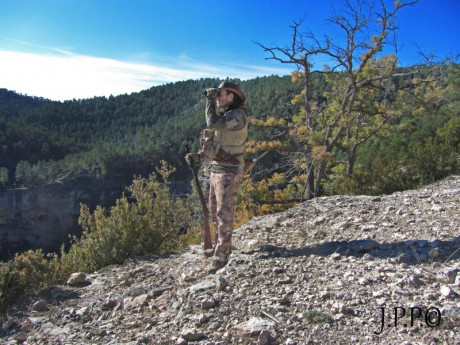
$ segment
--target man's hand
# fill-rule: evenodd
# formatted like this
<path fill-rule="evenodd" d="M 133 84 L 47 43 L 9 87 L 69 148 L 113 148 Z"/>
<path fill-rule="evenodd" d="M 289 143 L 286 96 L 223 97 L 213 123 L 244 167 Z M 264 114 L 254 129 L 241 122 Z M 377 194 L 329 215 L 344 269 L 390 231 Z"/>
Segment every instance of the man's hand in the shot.
<path fill-rule="evenodd" d="M 197 153 L 188 153 L 187 155 L 186 153 L 185 159 L 190 166 L 200 164 L 201 160 L 201 156 Z"/>
<path fill-rule="evenodd" d="M 219 90 L 220 89 L 212 87 L 214 88 L 207 88 L 203 93 L 203 95 L 210 99 L 216 98 L 219 91 Z"/>

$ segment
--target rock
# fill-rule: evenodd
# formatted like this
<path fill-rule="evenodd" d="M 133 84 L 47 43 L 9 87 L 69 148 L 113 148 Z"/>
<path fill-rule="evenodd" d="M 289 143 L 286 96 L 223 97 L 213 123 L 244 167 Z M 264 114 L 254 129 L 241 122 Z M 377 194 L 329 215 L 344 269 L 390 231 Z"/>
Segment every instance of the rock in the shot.
<path fill-rule="evenodd" d="M 279 284 L 292 284 L 293 282 L 292 278 L 290 277 L 287 277 L 280 279 L 276 282 Z"/>
<path fill-rule="evenodd" d="M 190 287 L 189 290 L 192 292 L 203 292 L 208 290 L 212 290 L 216 288 L 216 283 L 212 281 L 203 281 L 203 282 L 196 284 Z"/>
<path fill-rule="evenodd" d="M 379 228 L 375 225 L 371 224 L 364 224 L 366 225 L 362 225 L 361 229 L 363 230 L 361 231 L 372 231 L 377 229 Z"/>
<path fill-rule="evenodd" d="M 181 332 L 181 336 L 184 340 L 189 341 L 197 341 L 204 337 L 204 333 L 203 332 L 196 329 L 185 329 Z"/>
<path fill-rule="evenodd" d="M 6 332 L 7 331 L 14 325 L 15 325 L 15 321 L 12 319 L 7 319 L 2 325 L 2 331 Z"/>
<path fill-rule="evenodd" d="M 385 209 L 386 214 L 387 213 L 391 211 L 393 211 L 397 208 L 393 205 L 389 205 L 391 206 L 387 206 Z"/>
<path fill-rule="evenodd" d="M 437 276 L 440 280 L 449 284 L 455 284 L 456 279 L 459 271 L 458 269 L 451 268 L 447 268 L 440 271 Z"/>
<path fill-rule="evenodd" d="M 280 274 L 285 272 L 284 268 L 280 267 L 275 267 L 274 266 L 273 271 L 275 274 Z"/>
<path fill-rule="evenodd" d="M 369 279 L 365 277 L 361 277 L 358 281 L 359 284 L 363 286 L 369 285 L 370 283 Z"/>
<path fill-rule="evenodd" d="M 102 310 L 111 310 L 115 308 L 118 304 L 118 302 L 119 301 L 111 299 L 113 300 L 109 300 L 102 305 Z"/>
<path fill-rule="evenodd" d="M 136 309 L 141 308 L 146 304 L 150 297 L 148 294 L 143 294 L 131 299 L 129 298 L 125 299 L 124 304 L 123 302 L 124 308 L 125 310 Z"/>
<path fill-rule="evenodd" d="M 335 261 L 337 261 L 341 259 L 341 255 L 338 253 L 334 253 L 331 255 L 331 259 Z"/>
<path fill-rule="evenodd" d="M 183 339 L 185 338 L 180 337 L 176 340 L 175 344 L 178 345 L 186 345 L 188 344 L 187 340 Z"/>
<path fill-rule="evenodd" d="M 324 223 L 327 219 L 328 218 L 324 216 L 320 216 L 318 217 L 314 220 L 314 224 L 317 225 Z"/>
<path fill-rule="evenodd" d="M 458 294 L 449 287 L 444 285 L 442 287 L 441 285 L 440 291 L 441 295 L 442 295 L 447 298 L 454 298 L 458 296 Z"/>
<path fill-rule="evenodd" d="M 218 278 L 218 282 L 217 284 L 219 291 L 224 291 L 224 289 L 228 286 L 228 282 L 226 278 L 221 276 Z"/>
<path fill-rule="evenodd" d="M 212 299 L 210 300 L 205 300 L 201 302 L 201 309 L 205 309 L 203 310 L 214 308 L 216 304 L 214 300 Z"/>
<path fill-rule="evenodd" d="M 420 275 L 411 275 L 407 280 L 410 286 L 411 285 L 413 287 L 419 287 L 423 285 L 424 285 L 424 283 L 422 279 L 421 281 L 422 276 Z"/>
<path fill-rule="evenodd" d="M 209 317 L 203 314 L 200 314 L 198 318 L 198 324 L 201 325 L 202 325 L 206 323 L 210 320 Z"/>
<path fill-rule="evenodd" d="M 19 342 L 19 344 L 24 342 L 27 341 L 28 336 L 27 335 L 27 334 L 23 332 L 20 332 L 15 335 L 14 334 L 14 339 L 15 339 L 18 344 Z"/>
<path fill-rule="evenodd" d="M 440 212 L 444 211 L 444 208 L 442 206 L 438 205 L 433 205 L 431 209 L 436 212 Z"/>
<path fill-rule="evenodd" d="M 378 298 L 389 295 L 389 291 L 387 290 L 381 289 L 383 290 L 374 291 L 372 292 L 372 296 L 376 298 Z"/>
<path fill-rule="evenodd" d="M 245 322 L 238 324 L 235 328 L 238 332 L 247 335 L 258 335 L 264 330 L 269 331 L 273 329 L 275 325 L 273 322 L 263 319 L 255 317 L 252 317 L 252 318 Z"/>
<path fill-rule="evenodd" d="M 28 320 L 32 325 L 36 326 L 41 324 L 45 319 L 42 317 L 29 317 Z"/>
<path fill-rule="evenodd" d="M 269 344 L 270 336 L 270 334 L 268 330 L 264 329 L 260 332 L 258 339 L 258 345 L 265 345 Z"/>
<path fill-rule="evenodd" d="M 336 230 L 345 230 L 351 227 L 352 225 L 351 223 L 347 221 L 342 221 L 344 222 L 337 223 L 333 225 L 333 228 Z"/>
<path fill-rule="evenodd" d="M 387 299 L 385 298 L 377 298 L 376 301 L 377 305 L 381 307 L 381 306 L 385 306 L 387 301 Z"/>
<path fill-rule="evenodd" d="M 156 288 L 151 291 L 152 296 L 155 297 L 161 296 L 164 292 L 169 290 L 172 288 L 168 287 L 159 287 L 161 288 Z"/>
<path fill-rule="evenodd" d="M 323 291 L 321 292 L 319 297 L 323 300 L 327 300 L 330 296 L 330 293 L 327 291 Z"/>
<path fill-rule="evenodd" d="M 42 300 L 39 300 L 33 304 L 32 308 L 34 311 L 43 312 L 47 310 L 48 310 L 47 304 L 45 300 L 41 299 Z"/>
<path fill-rule="evenodd" d="M 262 252 L 274 252 L 278 250 L 278 247 L 274 245 L 268 244 L 261 246 L 259 250 Z"/>
<path fill-rule="evenodd" d="M 406 296 L 410 294 L 405 290 L 398 286 L 396 286 L 393 291 L 393 295 L 395 295 Z"/>
<path fill-rule="evenodd" d="M 87 314 L 88 314 L 89 310 L 89 308 L 87 307 L 83 307 L 75 311 L 75 315 L 79 317 L 81 317 Z"/>
<path fill-rule="evenodd" d="M 15 253 L 20 253 L 30 249 L 41 249 L 45 252 L 59 252 L 62 244 L 68 242 L 69 234 L 75 234 L 82 229 L 78 224 L 79 209 L 78 204 L 82 202 L 87 205 L 101 204 L 99 197 L 102 193 L 104 182 L 94 174 L 83 173 L 85 174 L 73 174 L 55 181 L 30 188 L 0 189 L 0 261 L 6 261 L 13 258 Z M 0 166 L 4 166 L 1 158 Z"/>
<path fill-rule="evenodd" d="M 67 284 L 73 286 L 77 286 L 83 284 L 86 280 L 87 277 L 86 274 L 82 273 L 72 273 L 68 279 L 67 282 Z"/>
<path fill-rule="evenodd" d="M 371 251 L 379 247 L 379 245 L 376 241 L 368 239 L 369 240 L 360 240 L 354 241 L 350 243 L 350 249 L 353 251 L 361 253 L 366 253 Z"/>

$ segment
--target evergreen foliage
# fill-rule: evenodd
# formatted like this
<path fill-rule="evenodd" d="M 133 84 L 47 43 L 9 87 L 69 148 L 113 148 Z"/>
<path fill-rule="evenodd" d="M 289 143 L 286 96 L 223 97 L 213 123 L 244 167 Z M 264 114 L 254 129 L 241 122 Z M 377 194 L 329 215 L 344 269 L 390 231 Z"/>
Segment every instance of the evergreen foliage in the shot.
<path fill-rule="evenodd" d="M 187 145 L 197 152 L 199 134 L 205 125 L 204 116 L 204 104 L 201 93 L 204 88 L 218 85 L 218 79 L 200 79 L 168 84 L 133 94 L 62 102 L 54 102 L 22 96 L 3 89 L 0 116 L 0 188 L 28 187 L 73 173 L 90 172 L 106 176 L 148 176 L 161 159 L 167 157 L 177 170 L 175 179 L 189 178 L 189 171 L 183 159 Z M 418 186 L 458 171 L 458 138 L 459 92 L 459 68 L 456 63 L 442 69 L 436 75 L 427 68 L 414 77 L 399 77 L 386 87 L 385 103 L 391 102 L 391 110 L 396 115 L 386 122 L 379 133 L 362 144 L 355 158 L 353 174 L 348 174 L 343 162 L 347 161 L 346 148 L 353 141 L 341 139 L 337 148 L 327 154 L 334 157 L 327 169 L 320 193 L 332 194 L 341 193 L 385 193 Z M 270 150 L 269 154 L 256 165 L 253 176 L 256 181 L 264 180 L 274 172 L 284 174 L 286 178 L 284 183 L 267 184 L 267 190 L 289 189 L 289 200 L 298 199 L 306 183 L 297 169 L 306 163 L 300 157 L 296 160 L 294 151 L 303 140 L 313 143 L 321 137 L 303 138 L 302 125 L 302 82 L 294 82 L 302 76 L 297 72 L 290 77 L 269 76 L 245 81 L 235 80 L 245 91 L 253 125 L 250 129 L 248 156 L 262 150 Z M 312 72 L 310 76 L 309 98 L 313 105 L 331 104 L 335 85 L 334 73 Z M 366 101 L 364 110 L 371 112 L 377 101 L 382 101 L 382 93 L 374 92 L 362 95 Z M 417 87 L 417 98 L 398 96 L 404 101 L 398 101 L 396 95 L 411 87 Z M 281 151 L 290 152 L 291 161 L 287 161 Z M 437 81 L 430 87 L 424 82 L 430 78 Z M 408 69 L 399 69 L 399 74 L 408 75 Z"/>
<path fill-rule="evenodd" d="M 198 135 L 205 125 L 204 114 L 204 101 L 201 96 L 202 89 L 219 83 L 218 79 L 202 79 L 174 83 L 151 88 L 142 92 L 114 97 L 96 97 L 92 99 L 57 102 L 44 102 L 38 107 L 33 108 L 27 107 L 28 99 L 10 92 L 4 97 L 1 109 L 9 109 L 16 106 L 18 99 L 24 100 L 24 109 L 15 117 L 0 115 L 0 166 L 8 169 L 9 177 L 7 184 L 9 187 L 28 186 L 50 181 L 63 175 L 85 171 L 93 172 L 105 175 L 138 175 L 147 176 L 158 162 L 166 156 L 177 169 L 176 179 L 183 179 L 188 173 L 188 168 L 183 159 L 186 144 L 190 145 L 194 151 L 198 150 Z M 298 89 L 298 86 L 291 83 L 288 77 L 271 76 L 247 81 L 235 80 L 247 93 L 252 115 L 258 116 L 282 114 L 283 109 Z"/>

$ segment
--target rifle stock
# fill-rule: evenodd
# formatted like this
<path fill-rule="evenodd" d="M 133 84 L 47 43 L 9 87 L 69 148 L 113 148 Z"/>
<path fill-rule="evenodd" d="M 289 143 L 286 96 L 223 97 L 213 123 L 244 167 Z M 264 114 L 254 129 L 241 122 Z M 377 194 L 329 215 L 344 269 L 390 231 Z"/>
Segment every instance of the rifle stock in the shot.
<path fill-rule="evenodd" d="M 203 250 L 212 249 L 212 242 L 210 229 L 209 222 L 209 212 L 206 204 L 201 186 L 198 177 L 198 173 L 195 165 L 192 163 L 190 166 L 193 174 L 195 186 L 198 194 L 203 211 L 204 217 L 204 232 L 203 239 L 204 237 Z"/>

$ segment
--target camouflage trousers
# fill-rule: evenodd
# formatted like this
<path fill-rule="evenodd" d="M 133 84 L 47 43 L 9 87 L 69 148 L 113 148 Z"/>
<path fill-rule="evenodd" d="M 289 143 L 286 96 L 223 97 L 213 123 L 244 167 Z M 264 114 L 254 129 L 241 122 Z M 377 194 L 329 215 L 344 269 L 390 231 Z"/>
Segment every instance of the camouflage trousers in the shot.
<path fill-rule="evenodd" d="M 217 237 L 214 253 L 213 261 L 218 261 L 222 266 L 228 262 L 231 251 L 231 241 L 233 229 L 233 225 L 236 206 L 238 188 L 242 180 L 242 173 L 211 173 L 210 182 L 209 199 L 211 218 L 217 230 L 216 239 Z"/>

